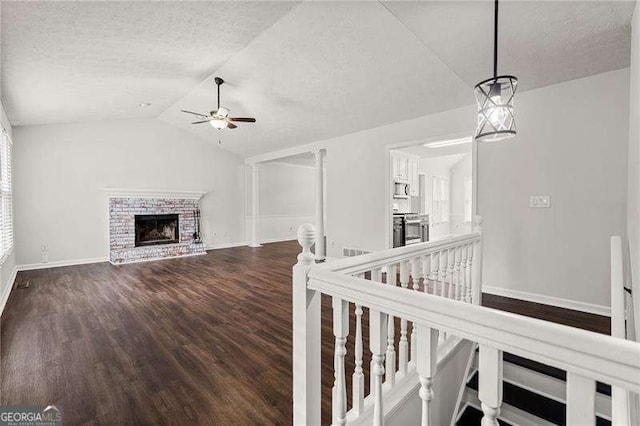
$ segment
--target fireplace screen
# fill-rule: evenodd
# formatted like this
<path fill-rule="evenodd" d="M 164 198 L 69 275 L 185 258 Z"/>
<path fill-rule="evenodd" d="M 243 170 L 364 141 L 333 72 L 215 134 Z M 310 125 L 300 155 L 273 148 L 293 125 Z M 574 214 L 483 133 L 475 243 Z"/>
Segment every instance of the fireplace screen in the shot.
<path fill-rule="evenodd" d="M 164 214 L 162 215 L 135 215 L 135 247 L 140 246 L 179 243 L 179 220 L 177 214 Z"/>

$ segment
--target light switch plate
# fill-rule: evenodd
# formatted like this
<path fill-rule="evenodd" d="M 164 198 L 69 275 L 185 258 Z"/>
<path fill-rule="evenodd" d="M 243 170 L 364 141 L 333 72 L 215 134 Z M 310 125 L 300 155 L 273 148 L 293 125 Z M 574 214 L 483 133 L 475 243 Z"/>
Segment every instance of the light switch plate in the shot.
<path fill-rule="evenodd" d="M 550 196 L 548 195 L 534 195 L 530 196 L 530 208 L 549 208 L 551 207 L 550 202 Z"/>

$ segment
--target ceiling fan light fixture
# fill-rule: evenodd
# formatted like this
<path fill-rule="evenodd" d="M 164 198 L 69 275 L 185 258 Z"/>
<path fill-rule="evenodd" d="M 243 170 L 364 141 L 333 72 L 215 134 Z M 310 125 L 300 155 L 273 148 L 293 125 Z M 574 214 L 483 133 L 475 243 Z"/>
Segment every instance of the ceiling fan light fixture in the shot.
<path fill-rule="evenodd" d="M 211 126 L 219 130 L 226 128 L 228 124 L 226 120 L 218 119 L 211 119 L 209 122 Z"/>
<path fill-rule="evenodd" d="M 230 110 L 228 108 L 224 107 L 220 106 L 215 113 L 215 115 L 217 115 L 219 117 L 227 118 L 229 114 Z"/>
<path fill-rule="evenodd" d="M 491 141 L 497 141 L 516 136 L 516 127 L 514 115 L 514 98 L 519 80 L 515 77 L 510 75 L 497 76 L 498 41 L 498 0 L 494 1 L 494 40 L 493 77 L 482 81 L 475 86 L 474 90 L 478 110 L 477 117 L 477 125 L 475 139 L 480 142 Z"/>

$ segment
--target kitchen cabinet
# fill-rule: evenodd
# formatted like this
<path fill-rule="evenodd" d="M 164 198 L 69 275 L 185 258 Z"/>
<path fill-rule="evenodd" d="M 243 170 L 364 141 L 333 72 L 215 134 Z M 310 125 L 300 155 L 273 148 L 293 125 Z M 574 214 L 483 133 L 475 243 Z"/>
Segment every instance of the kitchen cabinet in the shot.
<path fill-rule="evenodd" d="M 418 163 L 418 158 L 408 158 L 409 172 L 409 188 L 411 196 L 419 196 L 419 186 Z"/>
<path fill-rule="evenodd" d="M 411 196 L 419 196 L 419 185 L 418 166 L 419 158 L 399 151 L 391 151 L 392 163 L 392 175 L 394 181 L 408 183 Z"/>

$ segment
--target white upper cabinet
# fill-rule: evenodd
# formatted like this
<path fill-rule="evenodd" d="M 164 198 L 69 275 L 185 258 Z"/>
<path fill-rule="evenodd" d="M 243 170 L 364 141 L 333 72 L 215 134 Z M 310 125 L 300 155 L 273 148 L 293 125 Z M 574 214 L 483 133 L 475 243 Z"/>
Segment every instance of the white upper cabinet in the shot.
<path fill-rule="evenodd" d="M 393 180 L 397 182 L 409 183 L 410 196 L 419 196 L 419 187 L 418 164 L 419 158 L 414 156 L 397 151 L 391 151 L 392 170 Z"/>

